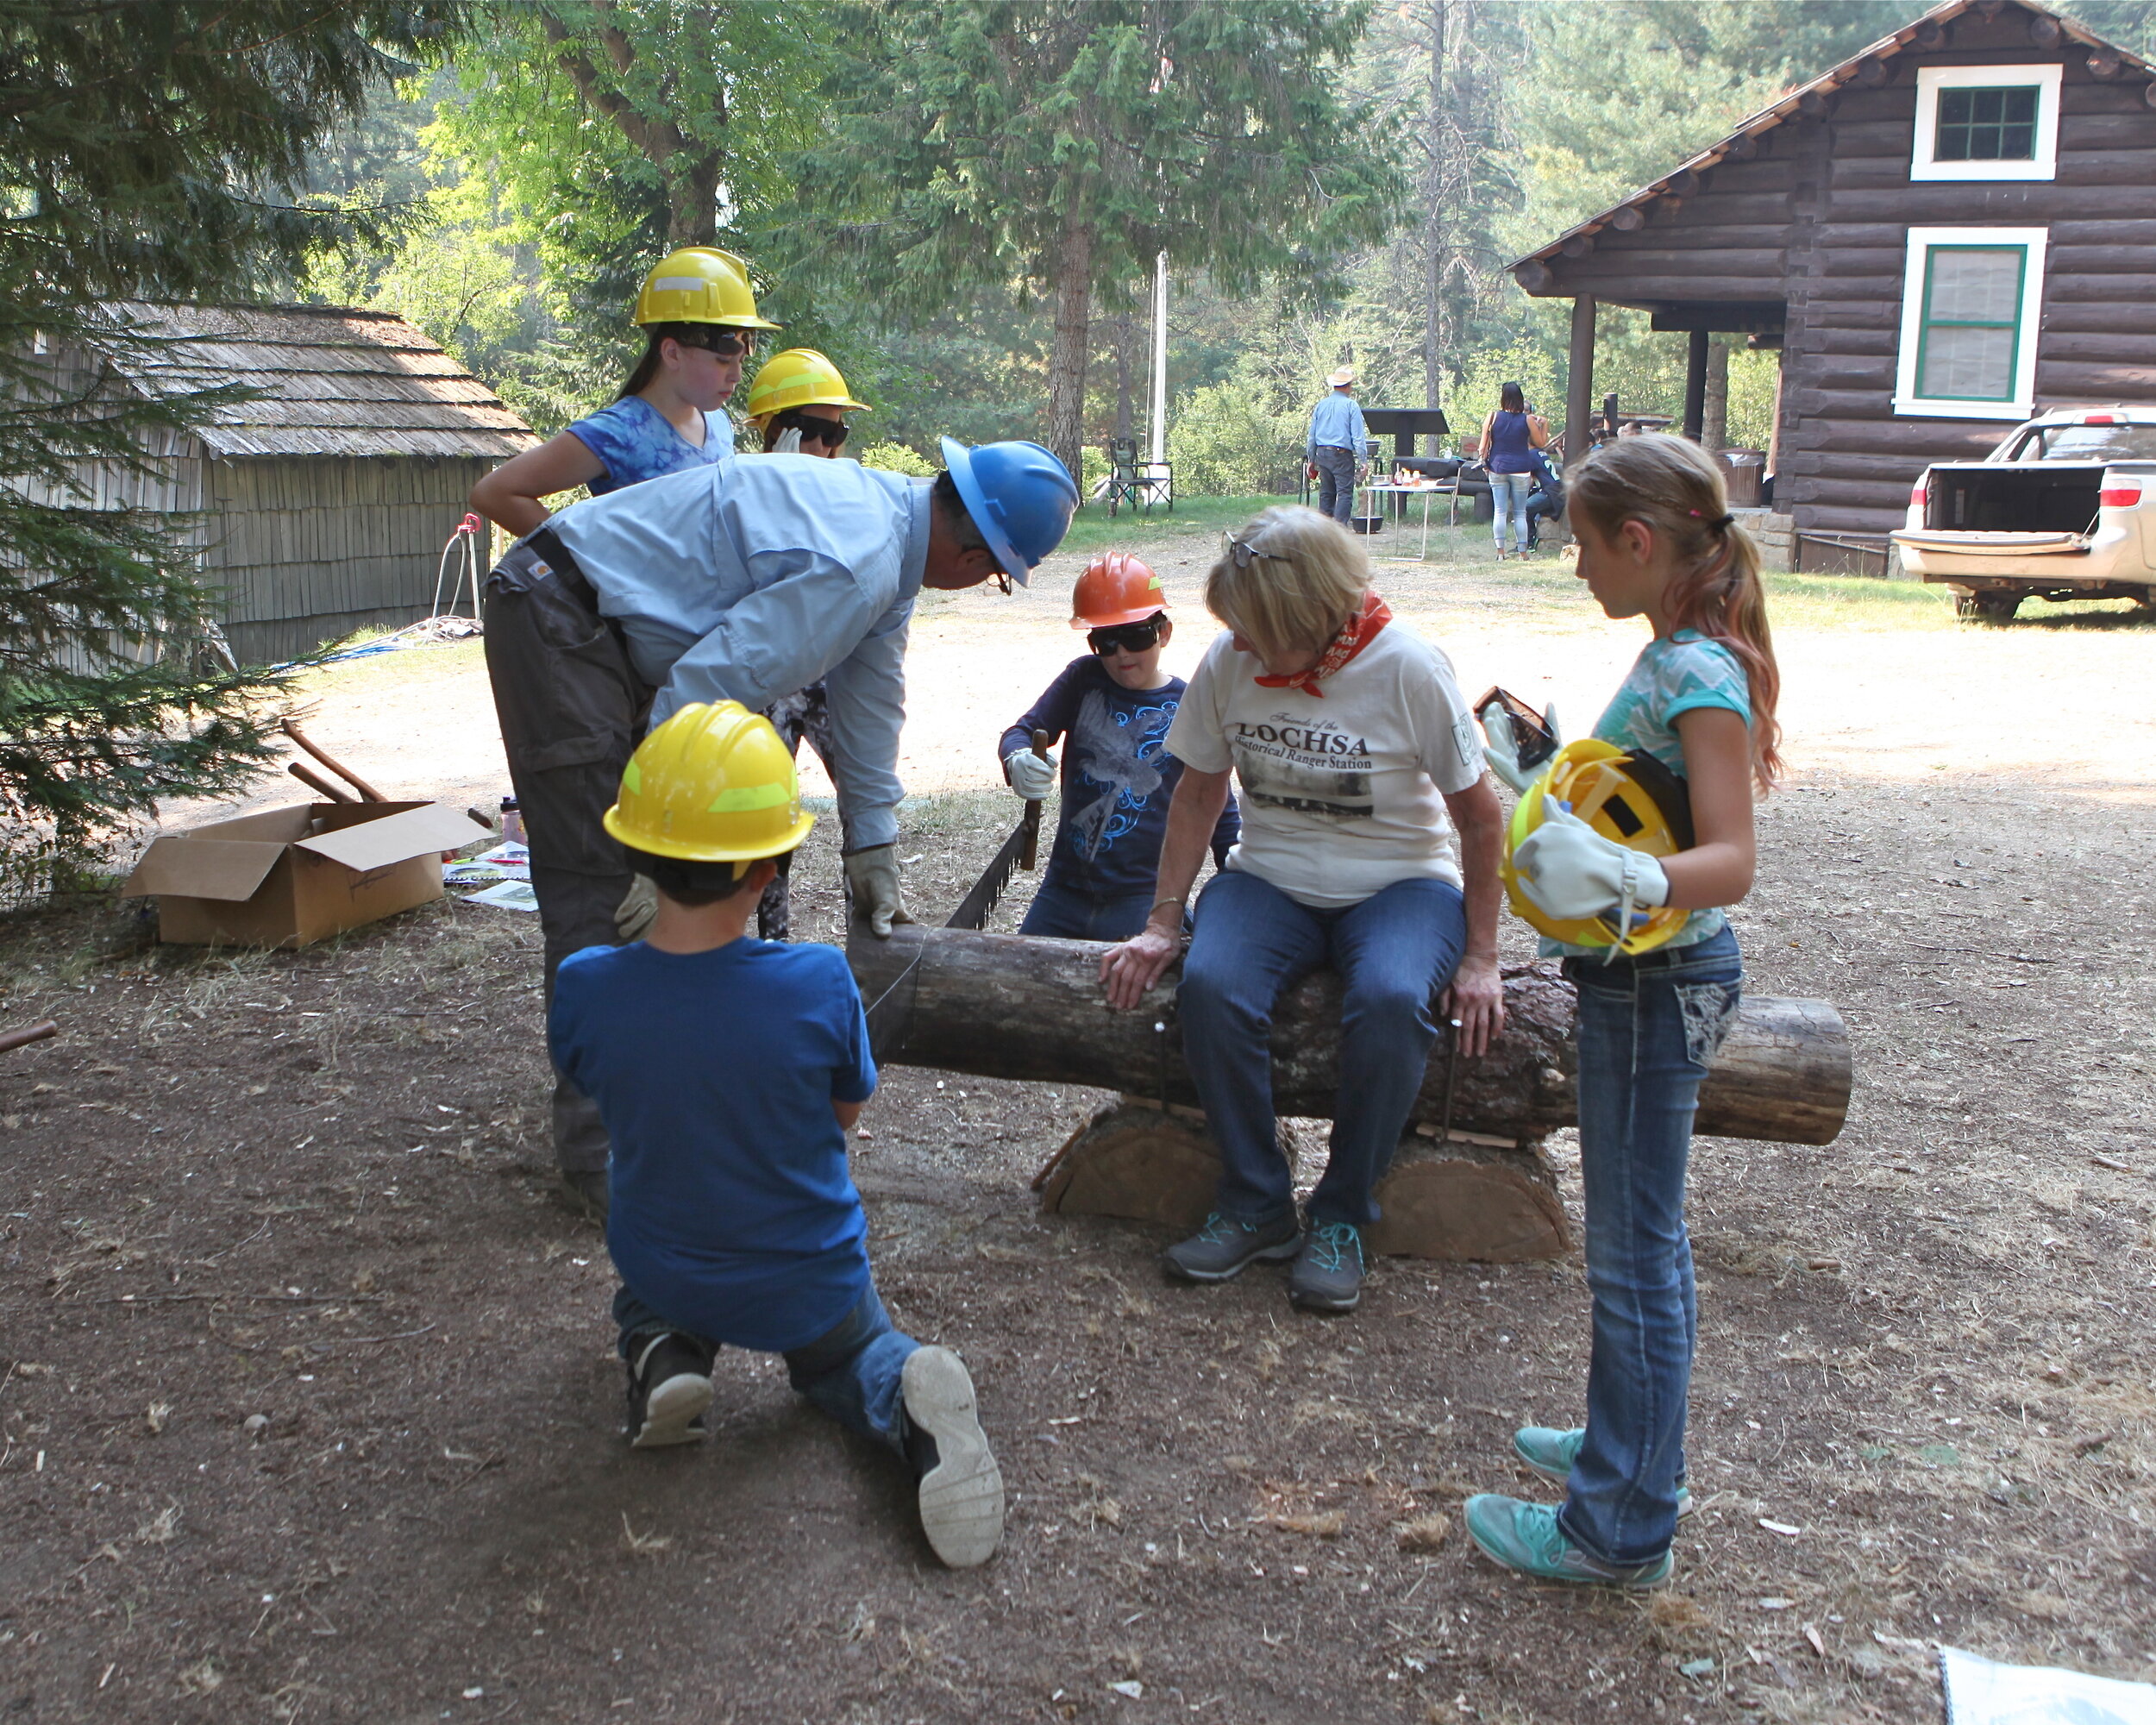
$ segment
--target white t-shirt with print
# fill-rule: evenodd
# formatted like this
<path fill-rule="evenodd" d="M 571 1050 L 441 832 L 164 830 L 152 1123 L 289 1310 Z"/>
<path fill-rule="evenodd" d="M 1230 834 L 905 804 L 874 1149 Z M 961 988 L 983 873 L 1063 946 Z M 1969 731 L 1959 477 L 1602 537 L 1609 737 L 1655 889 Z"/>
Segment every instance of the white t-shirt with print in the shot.
<path fill-rule="evenodd" d="M 1479 737 L 1445 654 L 1395 619 L 1347 664 L 1319 683 L 1322 696 L 1257 683 L 1263 666 L 1255 655 L 1237 652 L 1226 630 L 1212 643 L 1188 684 L 1166 741 L 1169 751 L 1195 771 L 1218 773 L 1233 766 L 1240 786 L 1244 831 L 1227 865 L 1262 878 L 1299 902 L 1319 909 L 1346 908 L 1404 879 L 1432 878 L 1461 885 L 1457 841 L 1441 797 L 1474 786 L 1484 771 Z"/>

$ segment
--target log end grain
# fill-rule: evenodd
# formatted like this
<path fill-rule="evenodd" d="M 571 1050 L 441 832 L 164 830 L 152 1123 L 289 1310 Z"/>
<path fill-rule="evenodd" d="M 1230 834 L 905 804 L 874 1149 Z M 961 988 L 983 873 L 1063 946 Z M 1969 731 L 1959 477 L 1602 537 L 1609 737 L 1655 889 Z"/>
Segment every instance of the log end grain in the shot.
<path fill-rule="evenodd" d="M 1154 1108 L 1117 1103 L 1104 1107 L 1062 1147 L 1042 1188 L 1043 1213 L 1102 1215 L 1157 1223 L 1187 1233 L 1200 1226 L 1213 1206 L 1221 1170 L 1217 1152 L 1202 1126 Z"/>
<path fill-rule="evenodd" d="M 1376 1194 L 1382 1218 L 1366 1236 L 1371 1253 L 1452 1262 L 1512 1263 L 1562 1257 L 1570 1247 L 1564 1210 L 1550 1183 L 1514 1159 L 1440 1154 L 1401 1160 L 1382 1180 Z"/>

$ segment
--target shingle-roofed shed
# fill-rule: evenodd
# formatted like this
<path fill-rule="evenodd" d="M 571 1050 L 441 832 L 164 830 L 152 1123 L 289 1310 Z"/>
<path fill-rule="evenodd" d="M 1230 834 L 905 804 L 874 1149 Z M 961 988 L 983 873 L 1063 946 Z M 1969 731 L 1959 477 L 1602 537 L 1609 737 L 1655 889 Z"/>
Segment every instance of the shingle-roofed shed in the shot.
<path fill-rule="evenodd" d="M 1949 0 L 1750 117 L 1730 135 L 1516 262 L 1514 276 L 1530 294 L 1575 299 L 1566 448 L 1584 446 L 1597 301 L 1648 310 L 1657 329 L 1691 332 L 1686 420 L 1696 425 L 1710 331 L 1737 334 L 1783 352 L 1774 505 L 1804 531 L 1881 535 L 1901 523 L 1912 483 L 1932 461 L 1978 458 L 2035 408 L 2156 403 L 2156 67 L 2033 0 Z"/>
<path fill-rule="evenodd" d="M 153 450 L 164 482 L 109 467 L 87 474 L 96 505 L 197 513 L 204 580 L 227 594 L 226 635 L 241 660 L 284 659 L 360 628 L 402 625 L 428 613 L 442 549 L 465 515 L 469 489 L 485 472 L 539 439 L 492 391 L 413 326 L 388 313 L 308 305 L 222 306 L 122 303 L 111 308 L 116 321 L 157 339 L 147 360 L 137 346 L 55 358 L 60 371 L 103 372 L 116 386 L 154 395 L 232 383 L 259 392 L 254 398 L 218 410 L 210 422 Z"/>

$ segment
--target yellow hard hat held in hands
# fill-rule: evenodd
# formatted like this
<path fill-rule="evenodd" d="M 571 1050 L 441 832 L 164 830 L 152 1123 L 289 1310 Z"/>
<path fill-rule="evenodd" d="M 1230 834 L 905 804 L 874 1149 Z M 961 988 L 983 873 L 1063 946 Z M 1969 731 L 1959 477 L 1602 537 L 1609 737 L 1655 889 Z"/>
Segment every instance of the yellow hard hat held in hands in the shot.
<path fill-rule="evenodd" d="M 782 327 L 759 316 L 745 261 L 736 254 L 709 247 L 684 247 L 667 255 L 647 277 L 637 297 L 634 321 L 639 327 L 673 323 L 703 323 L 745 329 L 776 329 Z"/>
<path fill-rule="evenodd" d="M 1513 912 L 1544 934 L 1567 945 L 1608 949 L 1607 957 L 1639 954 L 1664 944 L 1683 928 L 1690 913 L 1667 906 L 1668 883 L 1658 860 L 1690 848 L 1694 842 L 1685 782 L 1651 756 L 1633 754 L 1601 739 L 1585 738 L 1563 746 L 1546 770 L 1529 785 L 1514 812 L 1500 872 Z"/>
<path fill-rule="evenodd" d="M 617 800 L 602 819 L 605 831 L 621 844 L 649 855 L 689 862 L 739 862 L 774 856 L 794 850 L 812 829 L 815 818 L 802 812 L 795 762 L 769 721 L 730 700 L 712 705 L 692 704 L 679 710 L 642 740 L 624 770 Z"/>

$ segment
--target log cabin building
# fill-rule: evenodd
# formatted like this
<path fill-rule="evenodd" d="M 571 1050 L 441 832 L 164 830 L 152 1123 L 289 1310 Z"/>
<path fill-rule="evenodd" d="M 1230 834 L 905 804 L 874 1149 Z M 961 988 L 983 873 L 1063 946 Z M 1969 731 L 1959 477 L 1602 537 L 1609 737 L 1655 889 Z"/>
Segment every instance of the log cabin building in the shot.
<path fill-rule="evenodd" d="M 1573 299 L 1565 448 L 1585 448 L 1593 395 L 1593 343 L 1598 302 L 1646 310 L 1656 329 L 1689 332 L 1684 429 L 1699 436 L 1710 335 L 1737 336 L 1782 354 L 1772 450 L 1773 508 L 1793 518 L 1799 541 L 1877 543 L 1902 522 L 1912 484 L 1931 461 L 1980 458 L 2034 410 L 2156 402 L 2156 67 L 2031 0 L 1950 0 L 1747 119 L 1736 131 L 1619 204 L 1583 222 L 1513 267 L 1527 293 Z"/>

